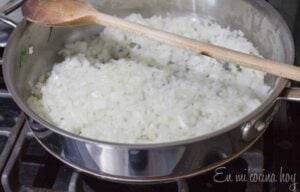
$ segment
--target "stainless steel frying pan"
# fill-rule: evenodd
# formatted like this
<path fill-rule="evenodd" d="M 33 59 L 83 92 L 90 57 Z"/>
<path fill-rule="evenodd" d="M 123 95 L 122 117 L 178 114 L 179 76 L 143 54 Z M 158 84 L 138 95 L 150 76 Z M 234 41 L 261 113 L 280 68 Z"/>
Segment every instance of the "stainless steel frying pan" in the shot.
<path fill-rule="evenodd" d="M 273 91 L 260 107 L 244 118 L 227 127 L 210 134 L 188 140 L 163 144 L 134 145 L 110 143 L 88 139 L 66 132 L 42 119 L 29 108 L 26 101 L 31 94 L 31 90 L 40 76 L 50 71 L 54 64 L 62 59 L 56 54 L 65 43 L 77 40 L 100 32 L 104 28 L 97 26 L 90 26 L 71 28 L 52 28 L 36 25 L 23 20 L 17 27 L 11 37 L 5 50 L 3 68 L 5 80 L 9 91 L 15 101 L 27 115 L 29 124 L 37 140 L 53 155 L 67 164 L 81 171 L 106 179 L 125 182 L 154 182 L 175 180 L 196 175 L 214 168 L 229 161 L 238 156 L 255 143 L 264 132 L 274 116 L 279 106 L 279 100 L 288 99 L 283 95 L 289 95 L 289 99 L 297 100 L 300 95 L 298 89 L 287 89 L 288 81 L 268 75 L 265 79 L 266 83 L 273 87 Z M 92 0 L 94 5 L 104 12 L 122 17 L 134 12 L 140 13 L 145 17 L 156 15 L 183 15 L 192 13 L 197 17 L 210 17 L 224 26 L 229 26 L 233 29 L 240 29 L 244 31 L 247 38 L 252 41 L 264 57 L 292 64 L 294 60 L 294 49 L 292 36 L 286 24 L 276 11 L 263 0 L 126 0 Z M 29 49 L 34 49 L 33 53 L 29 53 Z"/>

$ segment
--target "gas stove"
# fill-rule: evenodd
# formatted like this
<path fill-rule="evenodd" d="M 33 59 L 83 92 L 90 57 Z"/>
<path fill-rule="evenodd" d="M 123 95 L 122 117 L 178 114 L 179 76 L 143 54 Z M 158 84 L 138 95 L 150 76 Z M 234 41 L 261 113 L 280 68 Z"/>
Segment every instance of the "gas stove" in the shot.
<path fill-rule="evenodd" d="M 236 159 L 214 170 L 192 178 L 169 183 L 151 184 L 144 185 L 138 184 L 113 183 L 81 173 L 51 156 L 34 138 L 25 120 L 25 116 L 8 95 L 0 92 L 0 174 L 1 182 L 0 191 L 14 192 L 23 191 L 56 192 L 150 192 L 212 192 L 216 191 L 235 192 L 277 192 L 300 191 L 300 153 L 297 151 L 300 146 L 300 103 L 292 102 L 281 102 L 281 106 L 279 111 L 265 134 L 253 147 Z M 300 38 L 300 15 L 297 8 L 298 4 L 297 0 L 268 0 L 282 15 L 286 20 L 294 34 L 296 49 L 296 65 L 299 64 Z M 0 43 L 12 30 L 4 24 L 0 23 Z M 0 75 L 0 90 L 5 90 L 5 85 Z M 16 21 L 20 21 L 20 17 L 18 13 L 14 13 L 12 17 Z M 294 81 L 293 86 L 299 86 Z M 0 53 L 4 53 L 2 47 Z"/>

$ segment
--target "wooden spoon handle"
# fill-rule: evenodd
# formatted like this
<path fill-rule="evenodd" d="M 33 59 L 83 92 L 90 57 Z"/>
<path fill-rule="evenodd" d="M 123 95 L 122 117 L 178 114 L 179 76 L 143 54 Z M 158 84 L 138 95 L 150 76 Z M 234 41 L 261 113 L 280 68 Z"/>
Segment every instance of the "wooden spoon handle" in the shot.
<path fill-rule="evenodd" d="M 295 66 L 266 59 L 246 54 L 225 48 L 198 41 L 193 39 L 188 38 L 162 31 L 138 24 L 115 17 L 103 13 L 97 12 L 95 14 L 94 22 L 102 25 L 109 26 L 130 32 L 145 36 L 152 39 L 181 48 L 201 54 L 224 61 L 237 64 L 246 67 L 251 68 L 272 74 L 281 77 L 297 81 L 300 81 L 300 68 Z"/>

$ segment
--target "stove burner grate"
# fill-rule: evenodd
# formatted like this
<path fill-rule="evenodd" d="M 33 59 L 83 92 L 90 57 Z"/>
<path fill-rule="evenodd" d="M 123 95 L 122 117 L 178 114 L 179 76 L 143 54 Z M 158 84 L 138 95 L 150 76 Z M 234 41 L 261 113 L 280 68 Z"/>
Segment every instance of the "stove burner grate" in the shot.
<path fill-rule="evenodd" d="M 0 174 L 2 174 L 4 168 L 10 154 L 12 150 L 17 139 L 17 137 L 23 125 L 25 119 L 24 115 L 12 100 L 12 99 L 4 97 L 0 94 Z M 0 187 L 0 191 L 3 190 L 1 185 Z"/>

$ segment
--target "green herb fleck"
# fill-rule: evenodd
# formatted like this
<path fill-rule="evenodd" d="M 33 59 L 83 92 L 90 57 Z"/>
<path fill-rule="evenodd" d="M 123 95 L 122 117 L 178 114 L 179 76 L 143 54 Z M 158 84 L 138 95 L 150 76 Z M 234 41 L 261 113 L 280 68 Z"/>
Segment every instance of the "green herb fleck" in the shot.
<path fill-rule="evenodd" d="M 23 48 L 20 53 L 19 56 L 19 68 L 23 67 L 22 66 L 22 65 L 26 59 L 27 55 L 27 49 Z"/>

